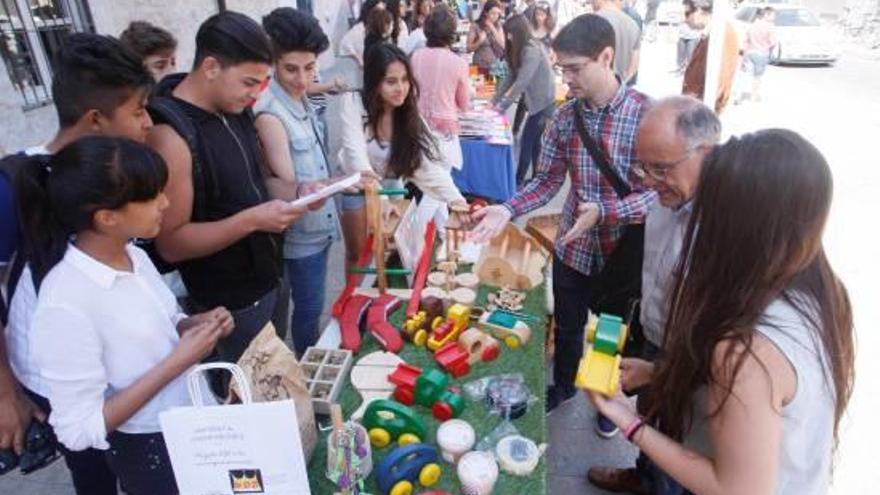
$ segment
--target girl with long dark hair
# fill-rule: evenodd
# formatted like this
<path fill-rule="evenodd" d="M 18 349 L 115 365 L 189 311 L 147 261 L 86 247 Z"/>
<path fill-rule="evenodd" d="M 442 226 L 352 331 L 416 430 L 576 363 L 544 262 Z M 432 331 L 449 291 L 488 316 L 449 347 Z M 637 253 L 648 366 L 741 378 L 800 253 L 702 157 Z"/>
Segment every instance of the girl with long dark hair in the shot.
<path fill-rule="evenodd" d="M 17 180 L 18 206 L 23 232 L 24 250 L 30 262 L 22 277 L 32 277 L 39 294 L 30 335 L 30 349 L 42 378 L 48 386 L 49 420 L 59 441 L 69 450 L 106 449 L 108 463 L 128 493 L 139 495 L 176 495 L 177 488 L 159 425 L 159 414 L 166 409 L 190 404 L 184 374 L 210 352 L 218 340 L 233 330 L 232 315 L 222 307 L 190 318 L 181 313 L 172 294 L 145 253 L 129 241 L 157 236 L 168 201 L 163 192 L 169 174 L 162 158 L 147 147 L 122 138 L 87 137 L 66 146 L 44 164 L 25 168 Z"/>
<path fill-rule="evenodd" d="M 650 412 L 644 420 L 636 415 L 633 405 L 620 395 L 610 398 L 591 393 L 591 400 L 655 463 L 660 479 L 673 479 L 692 493 L 741 493 L 820 494 L 828 492 L 838 426 L 853 389 L 853 315 L 846 289 L 831 268 L 821 242 L 831 203 L 832 183 L 830 168 L 819 151 L 800 136 L 787 130 L 765 130 L 731 140 L 711 153 L 704 163 L 671 297 L 671 312 L 665 328 L 665 352 L 653 381 Z"/>
<path fill-rule="evenodd" d="M 473 64 L 485 71 L 489 71 L 496 62 L 504 57 L 505 39 L 501 24 L 504 13 L 504 6 L 497 0 L 489 0 L 484 4 L 478 19 L 473 23 L 467 36 L 466 47 L 468 53 L 473 53 Z"/>
<path fill-rule="evenodd" d="M 520 153 L 516 176 L 517 184 L 522 184 L 529 170 L 537 160 L 540 149 L 540 138 L 547 120 L 555 109 L 555 79 L 547 51 L 543 44 L 532 36 L 528 21 L 524 15 L 514 15 L 505 22 L 504 29 L 507 41 L 505 53 L 505 57 L 510 70 L 507 77 L 498 89 L 498 95 L 492 100 L 500 111 L 504 111 L 515 102 L 525 105 L 528 116 L 525 122 L 520 140 Z"/>
<path fill-rule="evenodd" d="M 551 48 L 552 35 L 556 25 L 549 3 L 542 1 L 535 4 L 526 11 L 526 15 L 529 21 L 532 32 L 534 38 L 542 42 L 548 50 Z"/>
<path fill-rule="evenodd" d="M 461 210 L 467 207 L 466 201 L 453 183 L 448 165 L 443 162 L 437 146 L 437 141 L 420 115 L 417 104 L 419 91 L 408 58 L 398 47 L 386 43 L 377 45 L 367 50 L 363 89 L 359 98 L 349 98 L 343 107 L 342 166 L 349 172 L 360 171 L 375 175 L 384 180 L 411 182 L 426 195 L 445 203 L 453 210 Z M 366 221 L 362 197 L 344 197 L 342 221 L 348 261 L 354 263 L 366 238 Z"/>

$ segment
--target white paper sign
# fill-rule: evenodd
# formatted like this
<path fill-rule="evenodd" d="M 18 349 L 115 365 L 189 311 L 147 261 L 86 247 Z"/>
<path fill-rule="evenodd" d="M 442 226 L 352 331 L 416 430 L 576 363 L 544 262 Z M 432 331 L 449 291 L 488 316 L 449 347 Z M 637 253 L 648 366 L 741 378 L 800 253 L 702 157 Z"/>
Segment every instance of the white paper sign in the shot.
<path fill-rule="evenodd" d="M 303 207 L 329 197 L 353 186 L 361 180 L 361 176 L 360 172 L 356 172 L 321 189 L 296 199 L 290 202 L 290 206 Z"/>
<path fill-rule="evenodd" d="M 221 406 L 178 408 L 160 414 L 160 423 L 181 495 L 233 495 L 255 493 L 278 495 L 311 495 L 298 429 L 294 401 L 284 401 Z"/>

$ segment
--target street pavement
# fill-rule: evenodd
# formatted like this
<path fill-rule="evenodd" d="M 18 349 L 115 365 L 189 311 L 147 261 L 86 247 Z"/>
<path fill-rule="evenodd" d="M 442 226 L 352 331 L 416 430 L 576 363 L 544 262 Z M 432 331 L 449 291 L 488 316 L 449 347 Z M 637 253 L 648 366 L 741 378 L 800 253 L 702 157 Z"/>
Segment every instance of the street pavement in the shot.
<path fill-rule="evenodd" d="M 764 79 L 763 102 L 729 107 L 722 117 L 726 135 L 736 135 L 763 128 L 784 127 L 802 133 L 824 153 L 832 167 L 835 183 L 835 199 L 825 238 L 829 258 L 848 288 L 855 310 L 858 345 L 856 390 L 843 423 L 832 494 L 874 493 L 880 484 L 880 465 L 869 449 L 880 436 L 880 428 L 876 419 L 880 406 L 878 395 L 869 393 L 880 389 L 880 367 L 868 352 L 880 348 L 880 333 L 867 331 L 869 322 L 880 321 L 880 311 L 876 302 L 876 281 L 880 279 L 878 237 L 872 226 L 879 224 L 874 218 L 880 211 L 880 165 L 875 148 L 880 139 L 880 55 L 849 46 L 842 59 L 832 67 L 770 67 Z M 594 411 L 580 393 L 575 399 L 563 405 L 549 417 L 548 486 L 552 495 L 607 494 L 591 486 L 585 480 L 586 469 L 592 465 L 630 466 L 634 461 L 637 451 L 618 436 L 610 440 L 601 439 L 593 430 Z M 657 41 L 643 45 L 639 89 L 655 97 L 679 93 L 681 80 L 670 72 L 675 58 L 674 36 L 661 34 Z M 0 493 L 27 495 L 65 495 L 74 493 L 64 463 L 60 461 L 47 468 L 27 476 L 11 473 L 0 478 Z M 331 272 L 327 290 L 327 300 L 331 302 L 342 288 L 342 274 Z M 338 242 L 331 252 L 331 267 L 342 267 L 342 245 Z M 542 211 L 558 210 L 567 187 Z"/>

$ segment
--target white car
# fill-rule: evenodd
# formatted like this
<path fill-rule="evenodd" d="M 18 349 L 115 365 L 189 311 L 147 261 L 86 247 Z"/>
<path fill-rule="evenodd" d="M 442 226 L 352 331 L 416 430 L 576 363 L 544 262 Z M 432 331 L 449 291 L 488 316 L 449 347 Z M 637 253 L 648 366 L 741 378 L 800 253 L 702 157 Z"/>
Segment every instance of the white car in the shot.
<path fill-rule="evenodd" d="M 736 12 L 735 17 L 741 41 L 745 41 L 745 35 L 758 10 L 764 7 L 771 6 L 776 12 L 775 26 L 778 44 L 771 52 L 771 64 L 832 64 L 840 57 L 842 50 L 839 38 L 832 30 L 822 24 L 808 8 L 799 5 L 762 3 L 760 4 L 745 4 Z"/>

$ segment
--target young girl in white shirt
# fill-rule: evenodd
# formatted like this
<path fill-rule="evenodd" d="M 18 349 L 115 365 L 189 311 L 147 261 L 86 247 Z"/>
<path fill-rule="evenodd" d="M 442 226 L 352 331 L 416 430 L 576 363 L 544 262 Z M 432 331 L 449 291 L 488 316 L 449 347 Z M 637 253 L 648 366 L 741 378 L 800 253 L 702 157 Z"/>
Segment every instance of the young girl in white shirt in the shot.
<path fill-rule="evenodd" d="M 453 182 L 448 164 L 443 163 L 437 141 L 420 115 L 417 104 L 418 88 L 407 56 L 398 47 L 388 43 L 379 43 L 366 49 L 364 85 L 360 95 L 349 95 L 343 99 L 342 110 L 343 122 L 340 157 L 341 166 L 348 172 L 358 171 L 377 176 L 381 179 L 411 182 L 425 194 L 445 203 L 455 212 L 467 211 L 467 202 Z M 342 222 L 348 264 L 355 264 L 366 239 L 366 216 L 362 197 L 345 196 L 342 203 Z"/>
<path fill-rule="evenodd" d="M 51 424 L 60 442 L 71 451 L 93 448 L 107 450 L 108 463 L 128 493 L 150 495 L 176 494 L 177 489 L 158 421 L 160 411 L 190 404 L 183 374 L 207 355 L 219 339 L 229 333 L 233 326 L 231 315 L 222 307 L 190 318 L 180 312 L 174 297 L 145 253 L 130 243 L 131 238 L 152 238 L 158 233 L 168 201 L 163 192 L 167 179 L 167 168 L 160 156 L 145 146 L 123 138 L 88 137 L 69 144 L 43 165 L 23 170 L 17 189 L 25 252 L 30 266 L 23 276 L 31 276 L 39 294 L 31 328 L 32 355 L 47 386 Z"/>

